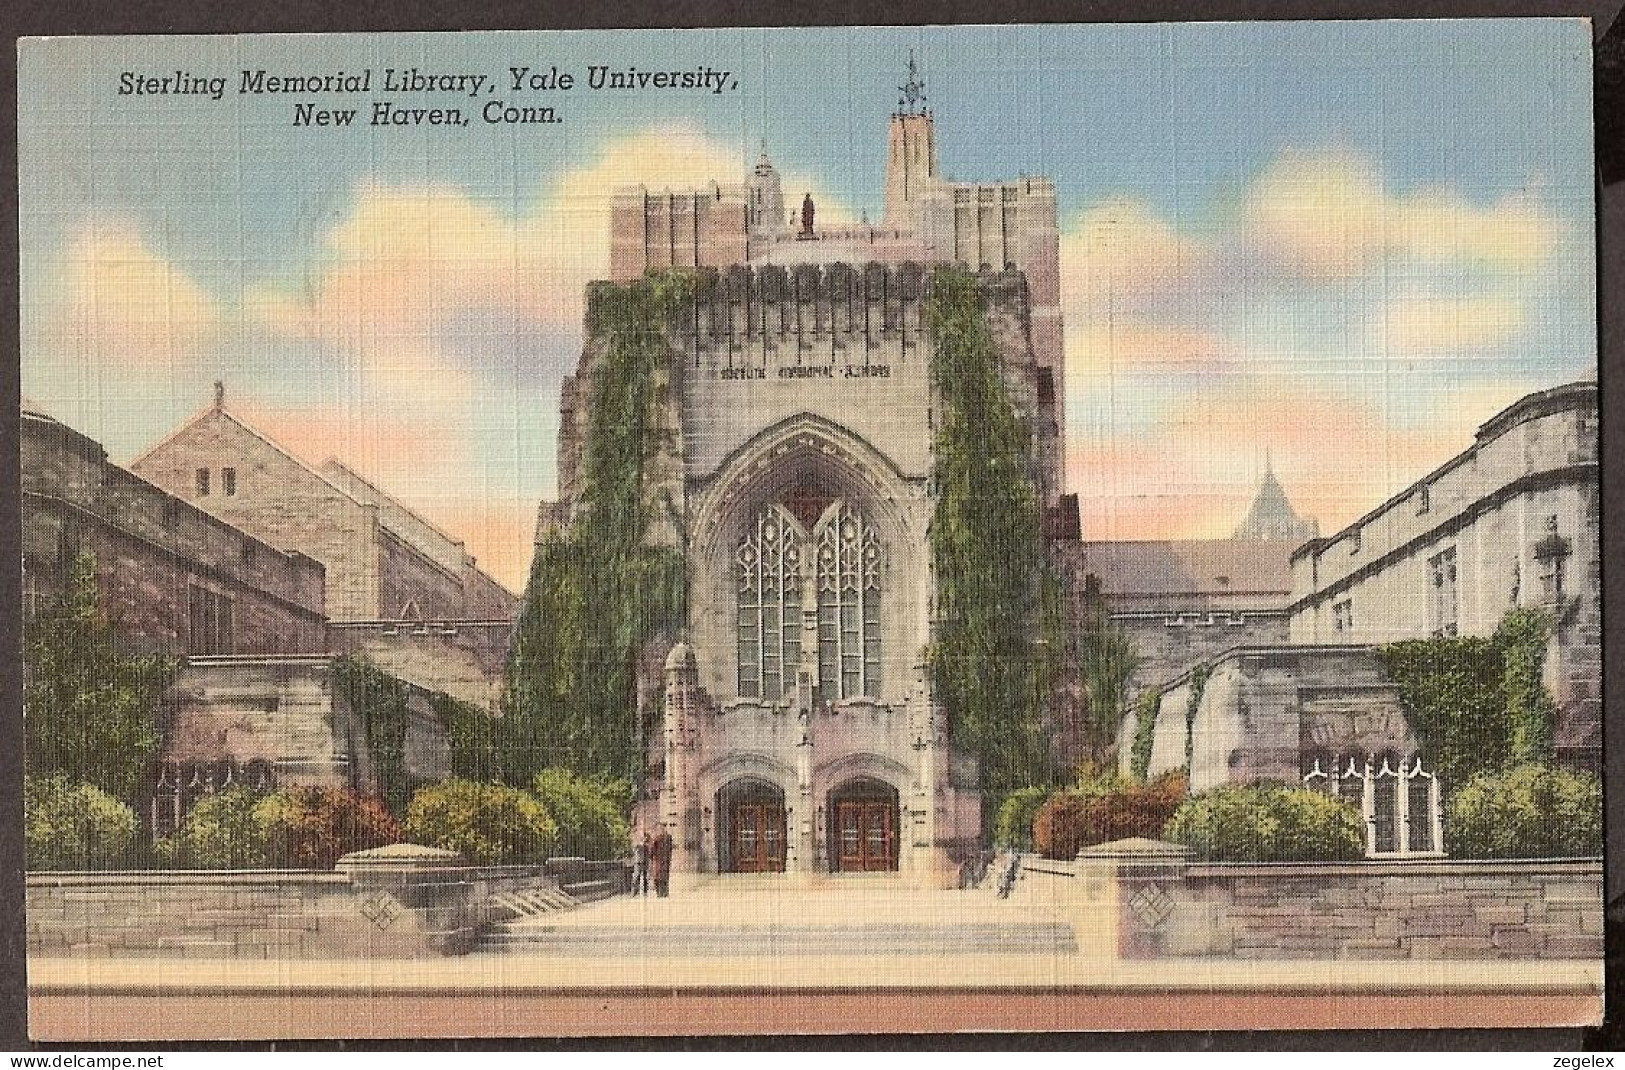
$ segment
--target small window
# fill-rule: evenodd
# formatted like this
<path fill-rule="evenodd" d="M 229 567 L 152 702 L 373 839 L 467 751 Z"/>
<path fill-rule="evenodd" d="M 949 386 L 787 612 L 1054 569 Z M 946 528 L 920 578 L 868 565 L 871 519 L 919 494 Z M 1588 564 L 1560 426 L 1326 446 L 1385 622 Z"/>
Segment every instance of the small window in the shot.
<path fill-rule="evenodd" d="M 222 491 L 227 496 L 235 496 L 237 485 L 236 472 L 234 467 L 226 467 L 222 469 L 221 479 Z"/>
<path fill-rule="evenodd" d="M 1352 600 L 1347 598 L 1332 604 L 1333 630 L 1337 633 L 1346 633 L 1353 631 L 1354 623 L 1352 611 Z"/>
<path fill-rule="evenodd" d="M 195 480 L 196 494 L 200 497 L 210 495 L 210 470 L 206 468 L 197 468 L 195 474 Z"/>
<path fill-rule="evenodd" d="M 1356 554 L 1362 550 L 1363 533 L 1363 529 L 1356 527 L 1351 534 L 1351 543 L 1350 554 Z"/>
<path fill-rule="evenodd" d="M 1431 507 L 1430 494 L 1430 487 L 1424 483 L 1418 490 L 1418 499 L 1417 514 L 1422 515 L 1428 513 Z"/>
<path fill-rule="evenodd" d="M 1458 633 L 1459 603 L 1456 548 L 1452 546 L 1429 559 L 1428 619 L 1429 629 L 1433 637 L 1455 637 Z"/>

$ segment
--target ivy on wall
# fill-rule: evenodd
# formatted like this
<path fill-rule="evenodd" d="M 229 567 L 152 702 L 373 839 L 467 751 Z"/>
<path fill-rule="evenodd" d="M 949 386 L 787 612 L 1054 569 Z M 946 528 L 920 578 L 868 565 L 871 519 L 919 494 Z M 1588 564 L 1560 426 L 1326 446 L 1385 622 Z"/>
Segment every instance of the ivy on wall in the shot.
<path fill-rule="evenodd" d="M 499 778 L 497 759 L 498 747 L 497 738 L 501 721 L 479 706 L 455 698 L 443 692 L 436 692 L 429 697 L 430 708 L 445 731 L 448 742 L 450 777 L 487 782 Z"/>
<path fill-rule="evenodd" d="M 1136 702 L 1136 722 L 1131 751 L 1131 773 L 1135 780 L 1143 782 L 1148 778 L 1155 736 L 1155 727 L 1161 699 L 1161 689 L 1152 686 L 1141 693 Z"/>
<path fill-rule="evenodd" d="M 1476 775 L 1520 763 L 1550 762 L 1556 705 L 1540 681 L 1552 622 L 1544 612 L 1521 608 L 1508 611 L 1492 637 L 1437 637 L 1392 643 L 1381 649 L 1387 672 L 1400 688 L 1401 700 L 1420 748 L 1433 764 L 1446 791 L 1458 790 Z"/>
<path fill-rule="evenodd" d="M 508 784 L 525 785 L 543 768 L 562 768 L 590 778 L 639 777 L 643 769 L 637 745 L 636 671 L 639 652 L 652 636 L 681 627 L 686 593 L 686 567 L 680 549 L 648 546 L 647 536 L 656 508 L 675 514 L 671 501 L 650 492 L 648 466 L 663 444 L 657 415 L 667 388 L 667 323 L 692 295 L 693 277 L 673 273 L 622 284 L 598 284 L 590 291 L 587 321 L 590 343 L 602 341 L 602 355 L 590 369 L 589 417 L 583 450 L 582 489 L 569 532 L 548 537 L 537 548 L 509 660 L 493 769 Z"/>
<path fill-rule="evenodd" d="M 346 655 L 335 659 L 332 668 L 334 687 L 361 722 L 373 777 L 380 795 L 393 814 L 404 814 L 411 793 L 411 787 L 405 763 L 408 691 L 405 683 L 361 658 Z"/>
<path fill-rule="evenodd" d="M 1191 770 L 1194 751 L 1194 725 L 1207 682 L 1211 675 L 1212 667 L 1205 662 L 1192 668 L 1189 679 L 1190 689 L 1185 714 L 1185 758 L 1184 767 L 1188 774 Z"/>
<path fill-rule="evenodd" d="M 1055 603 L 1041 539 L 1041 507 L 1032 472 L 1031 435 L 1005 392 L 997 349 L 986 321 L 986 300 L 974 276 L 960 269 L 940 268 L 933 271 L 924 308 L 934 343 L 930 376 L 940 409 L 934 445 L 935 512 L 929 539 L 937 586 L 938 627 L 930 658 L 936 696 L 946 709 L 954 741 L 980 760 L 982 788 L 995 795 L 1049 780 L 1049 755 L 1040 727 L 1059 652 L 1059 613 L 1045 607 Z"/>

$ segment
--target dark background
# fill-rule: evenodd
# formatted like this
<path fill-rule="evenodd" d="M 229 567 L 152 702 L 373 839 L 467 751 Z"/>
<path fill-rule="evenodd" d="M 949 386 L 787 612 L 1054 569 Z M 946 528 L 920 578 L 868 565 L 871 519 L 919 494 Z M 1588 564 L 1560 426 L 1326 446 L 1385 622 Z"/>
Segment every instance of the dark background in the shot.
<path fill-rule="evenodd" d="M 6 344 L 0 372 L 0 644 L 0 1050 L 26 1049 L 22 847 L 18 499 L 19 343 L 15 38 L 42 35 L 685 27 L 1051 22 L 1111 22 L 1553 16 L 1592 18 L 1597 42 L 1595 91 L 1603 478 L 1602 552 L 1606 622 L 1625 610 L 1625 427 L 1625 106 L 1625 19 L 1619 18 L 1622 0 L 1103 0 L 1016 0 L 937 3 L 894 0 L 883 9 L 853 0 L 804 0 L 774 4 L 716 0 L 579 0 L 549 3 L 508 0 L 459 0 L 458 4 L 375 0 L 331 6 L 331 0 L 283 0 L 259 4 L 142 0 L 121 4 L 13 0 L 0 6 L 7 47 L 0 56 L 0 207 L 1 336 Z M 1305 1050 L 1625 1049 L 1625 741 L 1616 721 L 1625 687 L 1625 626 L 1605 629 L 1604 745 L 1608 847 L 1608 1020 L 1601 1030 L 1282 1033 L 1015 1034 L 945 1037 L 676 1038 L 665 1041 L 499 1041 L 422 1045 L 461 1050 L 575 1050 L 680 1047 L 692 1050 L 807 1048 L 937 1050 L 945 1047 L 1021 1051 L 1061 1049 L 1144 1050 L 1300 1049 Z M 165 1044 L 156 1050 L 311 1049 L 412 1047 L 327 1041 L 250 1045 Z"/>

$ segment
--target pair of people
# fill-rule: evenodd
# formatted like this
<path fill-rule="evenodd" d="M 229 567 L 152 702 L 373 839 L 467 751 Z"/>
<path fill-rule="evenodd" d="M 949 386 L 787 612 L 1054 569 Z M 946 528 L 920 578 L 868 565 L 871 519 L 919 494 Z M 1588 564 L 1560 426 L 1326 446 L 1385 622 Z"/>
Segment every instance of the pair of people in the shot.
<path fill-rule="evenodd" d="M 667 897 L 669 893 L 670 864 L 673 848 L 673 841 L 668 830 L 661 826 L 653 835 L 645 830 L 634 829 L 632 833 L 633 858 L 632 885 L 631 891 L 633 895 L 647 895 L 652 880 L 657 897 Z"/>

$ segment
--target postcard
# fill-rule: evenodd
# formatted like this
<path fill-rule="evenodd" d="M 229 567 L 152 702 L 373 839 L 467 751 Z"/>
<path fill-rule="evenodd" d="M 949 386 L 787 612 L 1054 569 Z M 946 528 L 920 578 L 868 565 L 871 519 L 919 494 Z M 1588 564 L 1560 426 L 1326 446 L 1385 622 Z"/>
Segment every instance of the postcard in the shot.
<path fill-rule="evenodd" d="M 1575 1025 L 1601 1018 L 1603 967 L 1599 472 L 1590 23 L 1569 19 L 24 38 L 19 53 L 27 937 L 32 1032 L 41 1041 Z"/>

